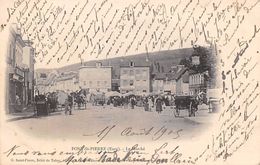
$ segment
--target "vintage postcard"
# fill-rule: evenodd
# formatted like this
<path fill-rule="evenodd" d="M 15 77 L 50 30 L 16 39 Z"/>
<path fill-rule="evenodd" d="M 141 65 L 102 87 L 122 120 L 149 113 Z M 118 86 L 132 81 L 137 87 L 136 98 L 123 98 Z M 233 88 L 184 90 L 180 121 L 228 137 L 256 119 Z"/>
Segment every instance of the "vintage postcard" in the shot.
<path fill-rule="evenodd" d="M 260 0 L 127 0 L 1 0 L 0 31 L 1 77 L 1 118 L 0 165 L 42 165 L 121 164 L 125 165 L 132 164 L 148 165 L 152 164 L 179 165 L 207 164 L 242 165 L 260 165 L 260 110 L 259 106 L 260 96 L 259 78 L 260 46 Z"/>

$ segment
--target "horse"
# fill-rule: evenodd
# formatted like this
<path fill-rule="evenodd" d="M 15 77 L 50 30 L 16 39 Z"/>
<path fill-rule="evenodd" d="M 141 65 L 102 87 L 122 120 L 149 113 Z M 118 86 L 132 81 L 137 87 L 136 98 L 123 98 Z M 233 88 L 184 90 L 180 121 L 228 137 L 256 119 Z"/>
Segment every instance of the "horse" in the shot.
<path fill-rule="evenodd" d="M 74 96 L 74 102 L 77 104 L 78 108 L 79 110 L 83 104 L 86 109 L 86 103 L 85 96 L 79 92 L 77 93 L 75 93 Z"/>
<path fill-rule="evenodd" d="M 193 96 L 175 96 L 174 100 L 175 106 L 175 112 L 176 110 L 175 116 L 179 116 L 180 112 L 180 110 L 188 110 L 188 113 L 189 117 L 194 116 L 195 116 L 195 112 L 199 111 L 198 110 L 198 105 L 202 104 L 203 103 L 207 103 L 206 97 L 204 92 L 201 92 Z"/>
<path fill-rule="evenodd" d="M 57 111 L 58 99 L 58 98 L 55 92 L 51 92 L 53 93 L 49 93 L 47 97 L 47 102 L 51 111 L 54 112 L 55 112 L 56 109 Z"/>
<path fill-rule="evenodd" d="M 208 104 L 207 94 L 206 93 L 202 91 L 203 92 L 199 92 L 196 96 L 197 101 L 198 100 L 200 105 L 203 104 L 209 105 Z"/>

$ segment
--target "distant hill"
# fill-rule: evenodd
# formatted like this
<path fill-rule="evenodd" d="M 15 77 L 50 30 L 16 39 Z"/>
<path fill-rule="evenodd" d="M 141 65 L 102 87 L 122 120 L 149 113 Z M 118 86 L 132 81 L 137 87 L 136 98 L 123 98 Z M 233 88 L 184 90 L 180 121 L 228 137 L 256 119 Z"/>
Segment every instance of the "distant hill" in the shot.
<path fill-rule="evenodd" d="M 119 78 L 120 70 L 120 66 L 128 65 L 129 62 L 132 61 L 134 62 L 136 66 L 140 66 L 147 65 L 151 66 L 152 70 L 152 73 L 157 73 L 159 72 L 166 73 L 170 71 L 171 66 L 179 64 L 180 60 L 191 56 L 193 52 L 193 48 L 186 48 L 182 49 L 170 50 L 164 51 L 148 53 L 149 54 L 145 53 L 134 55 L 124 56 L 107 59 L 101 60 L 95 60 L 84 62 L 83 65 L 88 66 L 95 66 L 96 62 L 101 62 L 103 66 L 107 66 L 109 65 L 113 67 L 113 79 Z M 78 64 L 74 64 L 66 66 L 56 69 L 38 69 L 37 68 L 36 73 L 48 73 L 57 70 L 59 73 L 71 71 L 78 71 L 78 70 L 81 65 L 80 63 L 76 63 Z"/>

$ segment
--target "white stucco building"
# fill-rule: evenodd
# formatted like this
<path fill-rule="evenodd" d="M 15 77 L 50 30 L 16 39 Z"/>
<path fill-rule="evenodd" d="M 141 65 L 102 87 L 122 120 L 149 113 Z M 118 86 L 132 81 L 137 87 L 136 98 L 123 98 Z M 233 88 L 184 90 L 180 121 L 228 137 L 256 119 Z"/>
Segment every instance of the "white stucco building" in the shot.
<path fill-rule="evenodd" d="M 112 85 L 111 87 L 112 73 L 112 67 L 110 66 L 102 66 L 102 63 L 98 62 L 97 61 L 96 66 L 81 66 L 79 69 L 79 85 L 81 89 L 85 89 L 96 90 L 104 92 L 111 91 Z"/>
<path fill-rule="evenodd" d="M 129 66 L 121 66 L 120 69 L 120 92 L 123 93 L 131 92 L 138 93 L 149 93 L 150 91 L 150 67 L 148 66 L 135 66 L 133 62 L 132 64 L 131 61 Z"/>

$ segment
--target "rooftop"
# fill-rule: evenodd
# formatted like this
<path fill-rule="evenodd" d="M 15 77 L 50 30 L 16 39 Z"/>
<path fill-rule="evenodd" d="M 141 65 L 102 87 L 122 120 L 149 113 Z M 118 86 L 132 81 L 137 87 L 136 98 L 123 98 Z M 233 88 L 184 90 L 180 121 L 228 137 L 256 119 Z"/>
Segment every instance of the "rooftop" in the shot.
<path fill-rule="evenodd" d="M 181 68 L 181 69 L 175 72 L 166 73 L 162 73 L 160 72 L 154 73 L 154 79 L 157 80 L 176 80 L 180 79 L 183 74 L 189 69 L 185 68 Z"/>
<path fill-rule="evenodd" d="M 112 66 L 80 66 L 79 69 L 88 68 L 112 68 Z"/>
<path fill-rule="evenodd" d="M 57 82 L 71 79 L 76 78 L 76 75 L 65 75 L 67 76 L 58 77 L 56 81 L 57 81 Z"/>
<path fill-rule="evenodd" d="M 166 73 L 158 73 L 154 75 L 154 79 L 157 80 L 166 80 L 167 77 Z"/>

